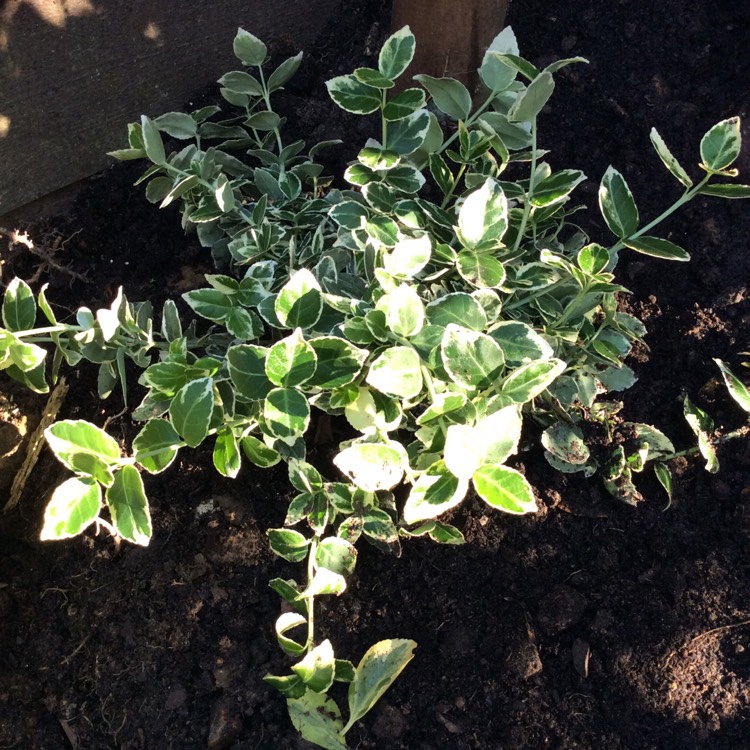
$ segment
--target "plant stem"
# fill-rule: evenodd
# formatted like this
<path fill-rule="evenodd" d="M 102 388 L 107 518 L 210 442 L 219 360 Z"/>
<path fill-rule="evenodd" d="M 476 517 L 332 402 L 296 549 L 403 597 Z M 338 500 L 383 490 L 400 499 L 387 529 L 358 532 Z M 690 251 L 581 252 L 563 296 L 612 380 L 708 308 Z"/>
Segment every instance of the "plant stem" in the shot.
<path fill-rule="evenodd" d="M 482 105 L 464 122 L 467 127 L 474 123 L 483 112 L 490 106 L 491 102 L 495 99 L 497 92 L 492 92 Z M 458 136 L 459 131 L 457 129 L 446 142 L 445 141 L 437 152 L 439 154 L 449 147 Z"/>
<path fill-rule="evenodd" d="M 452 182 L 450 190 L 445 195 L 440 207 L 444 209 L 447 205 L 454 192 L 460 181 L 465 171 L 467 166 L 466 164 L 462 164 L 459 169 L 457 174 Z"/>
<path fill-rule="evenodd" d="M 260 81 L 263 91 L 263 97 L 267 110 L 272 112 L 273 110 L 270 101 L 270 95 L 267 88 L 266 82 L 264 77 L 262 65 L 256 67 L 258 67 Z M 283 149 L 283 144 L 278 127 L 274 127 L 273 131 L 276 137 L 278 149 L 279 149 L 279 155 Z M 282 171 L 284 170 L 284 164 L 279 164 Z"/>
<path fill-rule="evenodd" d="M 539 297 L 544 295 L 556 287 L 565 283 L 569 283 L 571 279 L 565 278 L 561 278 L 551 284 L 536 290 L 525 296 L 517 299 L 511 303 L 502 307 L 504 311 L 515 309 L 528 303 Z"/>
<path fill-rule="evenodd" d="M 531 206 L 530 201 L 535 189 L 537 158 L 537 122 L 535 117 L 532 123 L 532 128 L 531 133 L 532 139 L 531 150 L 532 148 L 531 163 L 531 169 L 529 183 L 529 188 L 524 201 L 524 211 L 522 219 L 513 248 L 514 253 L 518 251 L 522 240 L 531 211 Z"/>
<path fill-rule="evenodd" d="M 307 602 L 308 628 L 308 633 L 305 647 L 305 651 L 308 652 L 314 647 L 314 594 L 305 598 Z M 314 577 L 315 571 L 314 562 L 318 543 L 318 539 L 316 535 L 312 540 L 308 557 L 307 586 L 309 587 Z"/>
<path fill-rule="evenodd" d="M 710 179 L 712 175 L 707 174 L 699 183 L 688 190 L 668 208 L 648 224 L 628 237 L 621 239 L 609 249 L 610 253 L 616 252 L 624 247 L 627 240 L 636 239 L 645 234 L 660 223 L 667 218 L 679 208 L 694 198 L 702 188 Z"/>
<path fill-rule="evenodd" d="M 381 140 L 383 149 L 387 149 L 387 121 L 383 115 L 383 111 L 386 105 L 386 92 L 387 91 L 383 90 L 381 96 Z"/>
<path fill-rule="evenodd" d="M 55 333 L 80 332 L 87 329 L 81 326 L 68 325 L 64 324 L 62 324 L 55 326 L 50 326 L 26 330 L 24 331 L 12 332 L 15 337 L 20 338 L 32 337 Z M 49 341 L 52 339 L 43 339 L 43 341 Z"/>
<path fill-rule="evenodd" d="M 735 430 L 719 436 L 712 441 L 713 446 L 721 445 L 732 440 L 740 438 L 744 438 L 750 435 L 750 425 L 746 425 Z M 659 457 L 659 461 L 668 461 L 679 457 L 696 455 L 700 453 L 699 445 Z"/>

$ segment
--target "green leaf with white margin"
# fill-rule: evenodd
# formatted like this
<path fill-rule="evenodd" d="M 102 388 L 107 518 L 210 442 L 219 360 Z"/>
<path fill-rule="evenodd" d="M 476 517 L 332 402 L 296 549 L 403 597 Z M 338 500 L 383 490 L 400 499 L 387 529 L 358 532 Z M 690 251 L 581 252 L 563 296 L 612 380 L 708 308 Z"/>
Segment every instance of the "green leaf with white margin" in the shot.
<path fill-rule="evenodd" d="M 664 463 L 658 462 L 654 464 L 654 471 L 657 479 L 666 492 L 668 498 L 668 502 L 664 509 L 666 511 L 672 505 L 673 495 L 673 489 L 672 474 L 670 468 Z"/>
<path fill-rule="evenodd" d="M 275 385 L 283 387 L 291 387 L 299 385 L 307 381 L 314 375 L 316 368 L 316 355 L 312 346 L 304 339 L 301 329 L 297 328 L 292 334 L 274 344 L 271 348 L 266 359 L 265 367 L 267 376 Z"/>
<path fill-rule="evenodd" d="M 196 174 L 192 174 L 185 177 L 177 177 L 173 186 L 164 196 L 158 208 L 165 208 L 175 200 L 187 194 L 200 184 L 200 177 Z M 199 217 L 201 212 L 196 210 L 194 217 L 191 215 L 191 219 L 196 222 L 200 221 Z M 158 189 L 154 191 L 153 197 L 162 190 Z M 156 180 L 151 184 L 156 186 Z M 204 221 L 210 220 L 205 218 Z"/>
<path fill-rule="evenodd" d="M 595 243 L 590 243 L 581 248 L 576 256 L 577 266 L 587 274 L 595 275 L 605 270 L 611 259 L 609 251 L 602 246 Z"/>
<path fill-rule="evenodd" d="M 438 298 L 428 304 L 426 308 L 427 321 L 432 325 L 446 327 L 451 324 L 455 324 L 479 332 L 483 331 L 487 324 L 487 318 L 484 310 L 478 301 L 470 295 L 462 292 L 453 292 Z"/>
<path fill-rule="evenodd" d="M 719 463 L 715 446 L 711 440 L 711 435 L 714 430 L 714 423 L 711 417 L 704 411 L 692 403 L 687 394 L 684 399 L 683 408 L 685 418 L 698 440 L 699 449 L 706 462 L 706 470 L 710 473 L 716 473 L 719 469 Z"/>
<path fill-rule="evenodd" d="M 340 711 L 334 700 L 321 693 L 309 689 L 302 697 L 288 699 L 287 704 L 291 722 L 304 739 L 326 750 L 345 750 L 347 746 L 344 738 L 341 734 L 342 724 Z"/>
<path fill-rule="evenodd" d="M 409 88 L 396 94 L 394 97 L 389 100 L 383 110 L 382 115 L 386 121 L 391 122 L 401 119 L 410 115 L 425 106 L 425 94 L 422 89 L 414 88 Z"/>
<path fill-rule="evenodd" d="M 328 595 L 339 595 L 346 590 L 346 579 L 341 575 L 325 568 L 318 568 L 315 573 L 312 580 L 304 591 L 301 592 L 298 597 L 300 600 L 325 594 Z"/>
<path fill-rule="evenodd" d="M 216 202 L 220 209 L 226 213 L 232 211 L 235 206 L 235 199 L 232 186 L 225 174 L 221 173 L 216 180 L 214 195 Z"/>
<path fill-rule="evenodd" d="M 115 476 L 114 484 L 106 490 L 105 499 L 111 515 L 113 525 L 121 537 L 135 544 L 142 546 L 147 546 L 152 535 L 152 526 L 148 503 L 145 493 L 141 475 L 133 465 L 125 465 Z"/>
<path fill-rule="evenodd" d="M 379 72 L 388 79 L 395 79 L 404 72 L 413 59 L 416 45 L 416 41 L 408 25 L 390 36 L 383 45 L 379 54 L 378 65 Z"/>
<path fill-rule="evenodd" d="M 437 461 L 428 468 L 426 472 L 421 475 L 413 486 L 407 499 L 403 511 L 404 522 L 410 525 L 421 521 L 433 519 L 456 506 L 464 499 L 469 486 L 468 480 L 456 477 L 447 467 L 444 461 Z"/>
<path fill-rule="evenodd" d="M 503 321 L 494 326 L 488 333 L 502 348 L 506 362 L 513 365 L 527 364 L 534 361 L 551 359 L 553 352 L 553 348 L 547 341 L 530 326 L 520 321 Z"/>
<path fill-rule="evenodd" d="M 675 448 L 671 440 L 658 429 L 648 424 L 640 423 L 625 422 L 622 426 L 625 429 L 631 430 L 635 437 L 644 442 L 648 445 L 648 450 L 646 456 L 647 461 L 663 459 L 670 456 L 675 452 Z"/>
<path fill-rule="evenodd" d="M 507 64 L 503 59 L 501 54 L 494 50 L 489 49 L 485 52 L 479 72 L 482 81 L 489 90 L 497 92 L 504 91 L 509 88 L 516 78 L 517 73 L 516 69 Z"/>
<path fill-rule="evenodd" d="M 2 318 L 5 326 L 10 332 L 15 332 L 33 329 L 36 319 L 37 308 L 31 288 L 20 278 L 16 277 L 11 280 L 6 289 L 2 305 Z"/>
<path fill-rule="evenodd" d="M 106 466 L 113 467 L 120 462 L 120 451 L 119 446 L 115 440 L 100 428 L 83 420 L 63 420 L 48 427 L 44 432 L 47 443 L 57 458 L 67 466 L 75 471 L 77 461 L 88 456 L 93 456 Z"/>
<path fill-rule="evenodd" d="M 456 264 L 456 268 L 463 279 L 472 286 L 481 289 L 499 287 L 505 282 L 506 272 L 503 264 L 490 254 L 464 250 L 459 253 Z"/>
<path fill-rule="evenodd" d="M 750 413 L 750 390 L 737 377 L 722 360 L 714 358 L 713 361 L 720 369 L 725 383 L 730 395 L 744 411 Z"/>
<path fill-rule="evenodd" d="M 390 89 L 394 87 L 394 81 L 384 76 L 378 71 L 371 68 L 361 67 L 354 70 L 353 74 L 360 82 L 379 89 L 384 90 Z"/>
<path fill-rule="evenodd" d="M 39 539 L 43 541 L 71 538 L 81 533 L 97 518 L 101 507 L 101 488 L 97 482 L 87 478 L 81 479 L 73 477 L 65 481 L 56 488 L 45 510 L 43 524 Z"/>
<path fill-rule="evenodd" d="M 714 184 L 705 186 L 699 190 L 699 194 L 713 196 L 728 199 L 743 199 L 750 198 L 750 185 L 734 184 Z"/>
<path fill-rule="evenodd" d="M 558 359 L 552 358 L 547 360 L 531 362 L 512 371 L 502 384 L 501 393 L 517 403 L 522 404 L 529 402 L 549 387 L 552 383 L 567 368 L 567 363 Z"/>
<path fill-rule="evenodd" d="M 189 382 L 178 391 L 169 407 L 170 421 L 177 432 L 189 447 L 197 447 L 207 436 L 215 401 L 212 378 L 206 377 Z"/>
<path fill-rule="evenodd" d="M 223 321 L 229 333 L 235 338 L 244 341 L 260 338 L 264 331 L 263 324 L 257 315 L 253 312 L 240 307 L 236 307 L 231 310 Z"/>
<path fill-rule="evenodd" d="M 284 559 L 290 562 L 300 562 L 306 558 L 310 541 L 301 533 L 291 529 L 269 529 L 267 532 L 270 546 L 273 552 Z"/>
<path fill-rule="evenodd" d="M 376 403 L 373 393 L 369 388 L 358 388 L 356 398 L 345 406 L 345 416 L 350 425 L 362 433 L 367 434 L 373 433 L 377 430 L 388 432 L 397 428 L 401 421 L 403 415 L 396 399 L 390 399 L 375 392 L 378 397 L 378 403 Z M 397 408 L 392 409 L 390 413 L 386 412 L 384 405 L 379 402 L 389 403 Z"/>
<path fill-rule="evenodd" d="M 441 352 L 443 364 L 451 379 L 463 387 L 480 390 L 488 387 L 499 377 L 504 365 L 504 356 L 501 348 L 494 340 L 485 334 L 451 324 L 447 326 L 441 342 Z"/>
<path fill-rule="evenodd" d="M 531 204 L 536 207 L 548 207 L 556 205 L 566 200 L 575 187 L 586 179 L 585 174 L 578 170 L 566 169 L 554 173 L 539 182 L 535 187 L 530 199 Z"/>
<path fill-rule="evenodd" d="M 197 130 L 197 123 L 195 119 L 186 113 L 176 112 L 168 112 L 152 120 L 159 130 L 168 133 L 171 137 L 179 139 L 189 139 L 195 137 Z"/>
<path fill-rule="evenodd" d="M 684 187 L 689 188 L 693 185 L 693 181 L 678 161 L 673 155 L 656 128 L 652 128 L 650 135 L 651 142 L 657 154 L 667 169 Z"/>
<path fill-rule="evenodd" d="M 216 289 L 204 288 L 205 289 L 194 290 L 183 294 L 182 297 L 187 304 L 200 316 L 214 322 L 222 322 L 236 305 L 232 297 Z"/>
<path fill-rule="evenodd" d="M 141 128 L 145 151 L 148 158 L 155 164 L 162 165 L 166 163 L 166 156 L 161 136 L 157 127 L 151 119 L 144 115 L 141 118 Z"/>
<path fill-rule="evenodd" d="M 513 404 L 504 407 L 484 417 L 477 422 L 474 428 L 476 439 L 484 448 L 484 461 L 488 463 L 501 464 L 517 451 L 522 429 L 522 418 L 520 410 L 517 405 Z"/>
<path fill-rule="evenodd" d="M 403 156 L 412 154 L 424 144 L 430 127 L 430 116 L 426 110 L 420 110 L 390 124 L 387 131 L 387 148 Z"/>
<path fill-rule="evenodd" d="M 474 249 L 483 244 L 489 242 L 496 243 L 500 242 L 507 229 L 508 223 L 508 201 L 502 188 L 493 178 L 488 178 L 481 187 L 470 194 L 463 203 L 459 211 L 457 233 L 463 246 L 469 249 Z"/>
<path fill-rule="evenodd" d="M 404 471 L 404 459 L 401 453 L 394 447 L 381 443 L 357 443 L 346 448 L 333 459 L 334 463 L 340 471 L 350 478 L 353 483 L 365 491 L 389 490 L 396 486 L 402 479 Z"/>
<path fill-rule="evenodd" d="M 233 42 L 233 49 L 236 56 L 242 63 L 248 66 L 261 66 L 267 57 L 267 47 L 263 42 L 252 34 L 239 27 Z"/>
<path fill-rule="evenodd" d="M 387 172 L 384 176 L 384 182 L 389 186 L 404 193 L 415 194 L 425 185 L 425 178 L 419 170 L 408 164 L 400 164 Z M 412 221 L 407 220 L 406 217 L 401 217 L 406 224 L 414 228 L 419 225 L 417 220 L 415 223 L 416 214 L 411 214 L 407 210 L 407 214 Z M 431 124 L 428 128 L 428 132 L 425 140 L 421 147 L 423 150 L 428 148 L 431 135 Z M 432 122 L 433 114 L 429 113 L 430 124 Z M 414 160 L 419 158 L 415 155 Z"/>
<path fill-rule="evenodd" d="M 619 238 L 625 238 L 637 231 L 639 220 L 639 214 L 631 192 L 623 176 L 616 170 L 610 166 L 605 173 L 600 184 L 599 193 L 599 204 L 601 212 L 610 230 Z"/>
<path fill-rule="evenodd" d="M 383 393 L 407 399 L 415 398 L 422 391 L 423 379 L 419 355 L 413 348 L 405 346 L 394 346 L 386 350 L 372 362 L 366 377 L 366 382 L 374 388 Z"/>
<path fill-rule="evenodd" d="M 301 698 L 307 689 L 298 676 L 293 674 L 281 676 L 267 674 L 261 679 L 272 688 L 276 690 L 289 700 Z"/>
<path fill-rule="evenodd" d="M 479 71 L 480 76 L 484 84 L 492 91 L 502 91 L 508 88 L 515 79 L 516 75 L 516 70 L 503 62 L 498 53 L 518 55 L 520 50 L 513 30 L 508 26 L 497 35 L 485 52 Z"/>
<path fill-rule="evenodd" d="M 273 384 L 268 378 L 265 371 L 265 365 L 268 349 L 259 346 L 242 344 L 231 347 L 227 350 L 227 360 L 230 377 L 239 394 L 246 398 L 253 400 L 263 400 L 273 388 Z"/>
<path fill-rule="evenodd" d="M 344 576 L 350 575 L 354 570 L 357 558 L 357 551 L 355 547 L 347 541 L 338 537 L 328 537 L 321 540 L 316 550 L 315 559 L 315 563 L 317 567 L 321 567 Z"/>
<path fill-rule="evenodd" d="M 368 355 L 367 350 L 357 348 L 344 339 L 334 336 L 322 336 L 308 341 L 315 354 L 317 361 L 317 365 L 313 376 L 307 381 L 307 385 L 325 389 L 335 389 L 349 384 L 358 376 Z"/>
<path fill-rule="evenodd" d="M 372 113 L 378 110 L 381 104 L 381 95 L 378 89 L 361 82 L 353 75 L 342 75 L 326 81 L 326 86 L 329 94 L 335 103 L 344 110 L 355 114 L 364 115 Z"/>
<path fill-rule="evenodd" d="M 299 68 L 303 58 L 303 53 L 299 52 L 298 54 L 283 61 L 271 74 L 267 82 L 267 87 L 270 93 L 284 86 L 293 76 Z"/>
<path fill-rule="evenodd" d="M 15 365 L 23 373 L 27 373 L 41 366 L 42 382 L 44 373 L 43 366 L 47 353 L 40 345 L 24 343 L 22 339 L 17 338 L 8 331 L 0 331 L 0 344 L 2 348 L 0 356 L 0 371 Z M 30 385 L 25 379 L 18 378 L 21 382 Z M 38 393 L 47 393 L 36 389 Z"/>
<path fill-rule="evenodd" d="M 350 683 L 348 695 L 349 713 L 349 721 L 342 731 L 344 735 L 351 726 L 362 718 L 374 706 L 413 658 L 416 642 L 406 639 L 388 639 L 377 643 L 370 647 L 357 666 L 354 680 Z"/>
<path fill-rule="evenodd" d="M 455 527 L 449 524 L 442 523 L 435 521 L 428 521 L 413 530 L 400 529 L 400 533 L 404 536 L 409 537 L 416 537 L 428 534 L 431 540 L 437 543 L 444 544 L 457 545 L 465 543 L 465 539 L 462 533 Z"/>
<path fill-rule="evenodd" d="M 276 388 L 269 392 L 264 403 L 264 416 L 267 426 L 273 434 L 290 444 L 303 434 L 309 425 L 310 415 L 310 407 L 306 396 L 294 388 Z"/>
<path fill-rule="evenodd" d="M 262 468 L 268 468 L 275 465 L 280 462 L 281 458 L 280 454 L 274 449 L 270 447 L 254 436 L 248 435 L 241 440 L 241 446 L 247 458 L 254 464 Z"/>
<path fill-rule="evenodd" d="M 650 256 L 668 260 L 681 261 L 686 261 L 690 260 L 690 255 L 682 248 L 667 240 L 650 236 L 639 236 L 641 237 L 623 240 L 623 244 L 627 247 L 637 252 Z"/>
<path fill-rule="evenodd" d="M 449 77 L 437 78 L 427 75 L 421 74 L 414 77 L 429 93 L 438 109 L 450 117 L 457 120 L 466 120 L 471 110 L 472 100 L 468 90 L 460 81 Z"/>
<path fill-rule="evenodd" d="M 163 305 L 162 314 L 161 332 L 163 337 L 170 343 L 182 337 L 183 333 L 180 319 L 176 304 L 173 300 L 166 300 Z"/>
<path fill-rule="evenodd" d="M 306 269 L 301 269 L 293 273 L 289 280 L 280 291 L 274 303 L 274 309 L 277 316 L 282 325 L 289 328 L 300 328 L 305 329 L 314 325 L 320 317 L 323 305 L 320 285 L 312 272 Z"/>
<path fill-rule="evenodd" d="M 553 456 L 564 462 L 577 466 L 585 465 L 589 459 L 590 452 L 584 441 L 583 434 L 579 427 L 565 422 L 557 422 L 542 433 L 541 441 L 544 448 Z"/>
<path fill-rule="evenodd" d="M 292 666 L 292 669 L 310 689 L 318 693 L 324 693 L 333 685 L 335 670 L 335 659 L 332 645 L 327 638 L 313 649 L 298 663 Z"/>
<path fill-rule="evenodd" d="M 398 336 L 408 338 L 417 334 L 424 326 L 425 312 L 424 305 L 420 296 L 414 287 L 407 284 L 401 284 L 392 291 L 384 295 L 378 302 L 376 308 L 385 312 L 388 328 Z"/>
<path fill-rule="evenodd" d="M 448 393 L 436 394 L 425 411 L 419 416 L 416 423 L 419 425 L 425 424 L 443 415 L 462 408 L 467 404 L 467 397 L 462 393 Z"/>
<path fill-rule="evenodd" d="M 133 442 L 134 457 L 137 463 L 150 473 L 157 474 L 169 467 L 173 461 L 182 443 L 179 436 L 168 420 L 157 418 L 148 421 L 135 438 Z"/>
<path fill-rule="evenodd" d="M 728 168 L 739 156 L 741 148 L 741 142 L 740 121 L 739 117 L 733 117 L 716 124 L 705 134 L 700 143 L 700 151 L 702 162 L 701 166 L 709 172 L 717 172 Z"/>
<path fill-rule="evenodd" d="M 308 624 L 305 616 L 298 612 L 285 612 L 277 618 L 275 626 L 278 643 L 284 652 L 292 656 L 298 656 L 303 654 L 305 650 L 304 646 L 285 634 L 292 629 Z"/>
<path fill-rule="evenodd" d="M 384 266 L 387 272 L 395 278 L 410 279 L 420 272 L 429 262 L 431 255 L 431 238 L 427 233 L 418 237 L 401 239 L 390 252 L 386 253 L 384 259 Z"/>
<path fill-rule="evenodd" d="M 241 467 L 241 456 L 237 438 L 229 428 L 225 428 L 217 433 L 216 440 L 213 452 L 213 462 L 216 469 L 221 475 L 232 479 L 236 477 Z"/>
<path fill-rule="evenodd" d="M 490 506 L 505 512 L 518 515 L 538 511 L 532 488 L 520 472 L 505 466 L 488 463 L 479 468 L 475 473 L 472 479 L 477 494 Z"/>
<path fill-rule="evenodd" d="M 555 82 L 550 72 L 544 71 L 535 77 L 524 91 L 520 93 L 508 112 L 507 117 L 510 122 L 532 122 L 542 110 L 550 98 L 555 88 Z"/>

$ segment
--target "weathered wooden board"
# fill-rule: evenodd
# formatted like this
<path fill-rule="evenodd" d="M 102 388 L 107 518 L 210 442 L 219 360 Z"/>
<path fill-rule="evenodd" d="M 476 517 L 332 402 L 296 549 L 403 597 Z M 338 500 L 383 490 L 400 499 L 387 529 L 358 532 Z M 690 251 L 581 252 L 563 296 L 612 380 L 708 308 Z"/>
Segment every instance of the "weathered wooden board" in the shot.
<path fill-rule="evenodd" d="M 232 53 L 232 40 L 239 25 L 249 30 L 271 45 L 293 53 L 311 43 L 342 5 L 342 0 L 288 0 L 271 3 L 260 0 L 0 0 L 0 215 L 98 171 L 111 162 L 105 152 L 122 146 L 126 137 L 125 124 L 145 113 L 153 116 L 182 106 L 188 98 L 228 70 L 239 66 Z"/>
<path fill-rule="evenodd" d="M 416 56 L 402 80 L 408 82 L 413 74 L 423 73 L 438 77 L 449 76 L 459 79 L 473 90 L 478 82 L 477 70 L 487 47 L 504 26 L 509 0 L 393 0 L 392 27 L 395 31 L 408 23 L 417 41 Z"/>

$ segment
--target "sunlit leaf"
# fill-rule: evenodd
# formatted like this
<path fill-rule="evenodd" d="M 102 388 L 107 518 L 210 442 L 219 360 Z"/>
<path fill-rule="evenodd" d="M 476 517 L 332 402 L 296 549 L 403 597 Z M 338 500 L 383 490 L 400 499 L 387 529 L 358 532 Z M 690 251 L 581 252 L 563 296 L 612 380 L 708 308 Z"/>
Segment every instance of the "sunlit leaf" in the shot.
<path fill-rule="evenodd" d="M 145 546 L 149 543 L 152 533 L 152 527 L 148 501 L 146 497 L 141 476 L 137 469 L 131 465 L 125 465 L 116 473 L 113 485 L 107 489 L 105 499 L 111 515 L 113 525 L 119 534 L 125 539 L 135 544 Z"/>
<path fill-rule="evenodd" d="M 78 535 L 90 525 L 98 516 L 101 506 L 101 489 L 98 483 L 90 479 L 81 479 L 73 477 L 64 482 L 56 488 L 46 508 L 40 537 L 41 541 L 65 539 Z"/>

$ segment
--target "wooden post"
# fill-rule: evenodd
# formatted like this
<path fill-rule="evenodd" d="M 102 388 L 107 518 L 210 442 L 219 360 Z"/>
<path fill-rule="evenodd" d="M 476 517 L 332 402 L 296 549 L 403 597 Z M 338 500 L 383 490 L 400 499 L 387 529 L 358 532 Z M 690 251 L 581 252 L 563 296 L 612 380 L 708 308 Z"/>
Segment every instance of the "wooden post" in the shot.
<path fill-rule="evenodd" d="M 472 92 L 478 83 L 477 69 L 480 64 L 485 50 L 504 26 L 509 0 L 393 0 L 392 27 L 394 31 L 408 24 L 417 40 L 415 58 L 403 78 L 404 86 L 408 86 L 412 75 L 423 73 L 437 77 L 450 76 L 464 82 Z"/>

